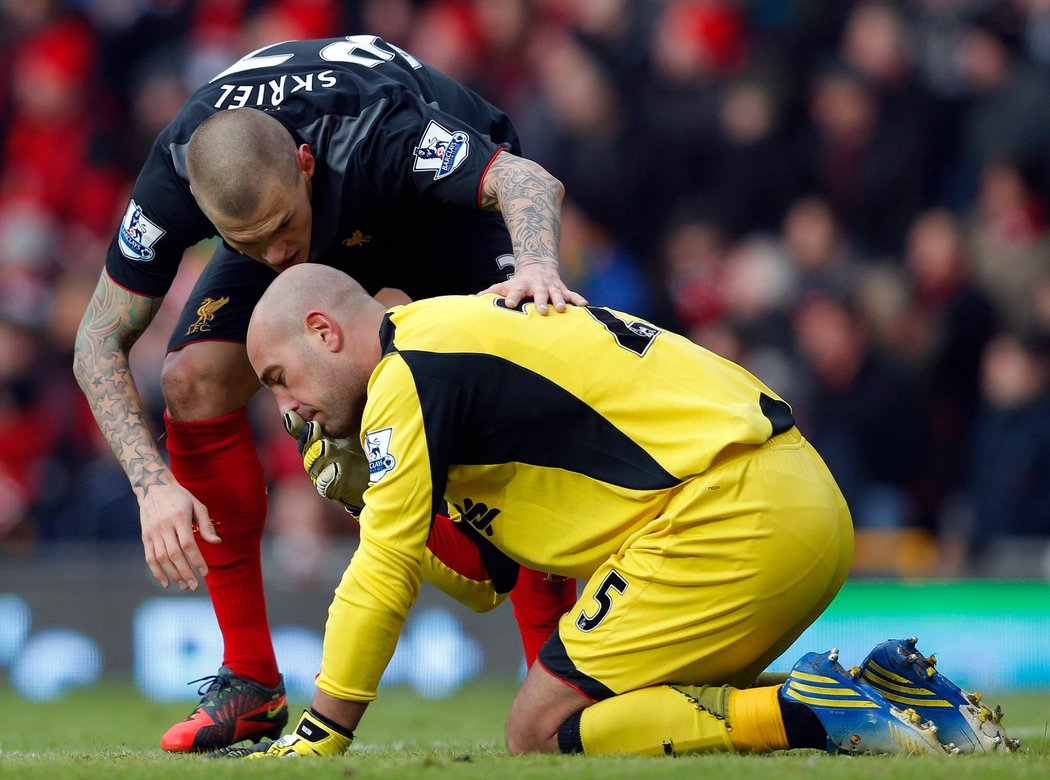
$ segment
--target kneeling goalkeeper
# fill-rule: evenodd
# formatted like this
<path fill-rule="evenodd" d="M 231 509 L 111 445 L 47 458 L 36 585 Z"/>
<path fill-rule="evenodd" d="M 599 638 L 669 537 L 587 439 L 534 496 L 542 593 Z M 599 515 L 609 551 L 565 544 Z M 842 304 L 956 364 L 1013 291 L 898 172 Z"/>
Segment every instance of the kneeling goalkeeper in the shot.
<path fill-rule="evenodd" d="M 760 751 L 822 746 L 828 737 L 811 708 L 789 701 L 780 686 L 748 687 L 828 605 L 846 579 L 852 556 L 853 532 L 848 509 L 828 469 L 795 427 L 790 406 L 748 372 L 679 336 L 622 313 L 598 307 L 572 308 L 555 322 L 536 313 L 529 301 L 512 308 L 495 295 L 426 299 L 387 310 L 346 275 L 323 266 L 302 265 L 280 274 L 255 309 L 247 338 L 248 358 L 285 413 L 292 412 L 329 437 L 358 437 L 368 460 L 369 481 L 360 518 L 361 540 L 330 605 L 316 696 L 293 733 L 251 752 L 251 756 L 330 755 L 345 751 L 379 683 L 422 582 L 434 516 L 447 499 L 457 521 L 518 565 L 586 582 L 580 599 L 543 646 L 510 711 L 506 732 L 510 751 L 661 754 L 719 750 Z"/>

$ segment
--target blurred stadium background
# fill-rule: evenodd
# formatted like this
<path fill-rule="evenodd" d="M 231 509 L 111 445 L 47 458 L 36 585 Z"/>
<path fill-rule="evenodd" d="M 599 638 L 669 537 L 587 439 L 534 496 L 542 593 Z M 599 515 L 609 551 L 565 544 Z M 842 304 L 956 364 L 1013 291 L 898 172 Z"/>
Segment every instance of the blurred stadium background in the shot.
<path fill-rule="evenodd" d="M 823 453 L 851 501 L 858 530 L 856 570 L 841 597 L 785 657 L 838 644 L 850 661 L 884 638 L 915 633 L 961 683 L 990 688 L 1050 687 L 1050 0 L 0 0 L 0 674 L 23 699 L 42 701 L 105 676 L 130 680 L 156 701 L 196 697 L 189 680 L 214 673 L 221 647 L 206 596 L 166 594 L 154 586 L 142 561 L 135 499 L 92 421 L 71 374 L 73 336 L 148 146 L 191 91 L 241 55 L 278 40 L 369 32 L 381 35 L 464 81 L 509 112 L 527 150 L 567 185 L 561 260 L 567 282 L 595 302 L 646 316 L 748 366 L 792 403 L 803 431 Z M 316 498 L 267 398 L 259 398 L 252 414 L 271 489 L 265 556 L 271 623 L 293 698 L 309 698 L 329 595 L 354 546 L 355 530 L 345 515 Z M 517 676 L 521 662 L 509 607 L 479 618 L 428 590 L 414 613 L 387 682 L 439 697 L 480 675 Z M 160 432 L 159 368 L 174 317 L 211 250 L 206 244 L 191 251 L 159 317 L 131 353 L 137 379 Z"/>

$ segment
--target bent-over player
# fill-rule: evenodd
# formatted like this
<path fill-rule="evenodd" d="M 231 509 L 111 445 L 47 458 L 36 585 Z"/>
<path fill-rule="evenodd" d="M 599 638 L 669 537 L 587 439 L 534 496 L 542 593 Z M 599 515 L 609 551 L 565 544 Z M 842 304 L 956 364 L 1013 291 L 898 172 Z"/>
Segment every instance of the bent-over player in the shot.
<path fill-rule="evenodd" d="M 516 301 L 530 295 L 540 309 L 585 301 L 562 284 L 557 264 L 562 186 L 541 167 L 523 157 L 515 130 L 506 116 L 470 90 L 374 35 L 279 43 L 240 59 L 195 92 L 155 142 L 141 172 L 76 337 L 74 371 L 101 429 L 125 471 L 139 503 L 145 558 L 156 581 L 194 590 L 204 575 L 224 642 L 222 665 L 190 717 L 172 727 L 160 741 L 166 751 L 204 750 L 280 732 L 288 716 L 268 626 L 259 553 L 267 506 L 263 471 L 251 437 L 245 406 L 259 387 L 243 349 L 251 309 L 278 272 L 299 263 L 321 263 L 350 272 L 372 293 L 395 287 L 414 299 L 449 293 L 499 292 Z M 217 234 L 224 238 L 193 289 L 170 343 L 162 374 L 169 467 L 148 428 L 128 360 L 129 351 L 155 315 L 187 247 Z M 547 636 L 543 620 L 530 627 L 530 615 L 556 614 L 575 599 L 574 584 L 526 574 L 513 595 L 530 656 Z"/>

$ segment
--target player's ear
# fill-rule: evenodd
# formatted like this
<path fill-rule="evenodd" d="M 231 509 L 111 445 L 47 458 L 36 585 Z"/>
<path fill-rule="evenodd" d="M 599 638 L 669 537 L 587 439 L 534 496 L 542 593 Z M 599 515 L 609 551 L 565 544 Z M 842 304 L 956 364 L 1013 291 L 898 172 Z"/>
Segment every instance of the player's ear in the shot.
<path fill-rule="evenodd" d="M 307 182 L 312 178 L 315 168 L 315 159 L 308 144 L 301 144 L 296 151 L 296 156 L 297 166 L 306 176 Z"/>
<path fill-rule="evenodd" d="M 338 323 L 329 315 L 319 311 L 312 311 L 307 314 L 305 322 L 310 337 L 318 339 L 328 351 L 336 352 L 341 349 L 343 338 L 342 330 Z"/>

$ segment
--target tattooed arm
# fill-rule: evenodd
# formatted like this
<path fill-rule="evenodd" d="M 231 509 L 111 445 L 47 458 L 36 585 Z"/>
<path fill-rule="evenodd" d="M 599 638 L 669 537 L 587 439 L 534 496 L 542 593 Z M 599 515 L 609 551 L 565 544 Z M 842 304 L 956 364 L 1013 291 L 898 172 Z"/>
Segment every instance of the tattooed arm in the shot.
<path fill-rule="evenodd" d="M 98 426 L 125 471 L 139 504 L 145 558 L 153 575 L 165 588 L 172 580 L 182 589 L 196 589 L 198 585 L 194 570 L 205 576 L 207 567 L 194 538 L 194 524 L 198 527 L 202 538 L 213 543 L 220 541 L 204 506 L 179 485 L 160 455 L 156 443 L 145 422 L 141 400 L 129 367 L 128 356 L 131 348 L 155 316 L 162 299 L 140 296 L 120 288 L 103 272 L 77 332 L 74 356 L 74 374 L 88 401 Z"/>
<path fill-rule="evenodd" d="M 484 291 L 505 295 L 509 305 L 515 305 L 523 297 L 532 297 L 541 313 L 546 313 L 548 299 L 561 312 L 567 303 L 586 306 L 587 300 L 567 288 L 558 272 L 558 255 L 561 225 L 560 216 L 564 187 L 558 180 L 535 162 L 504 152 L 494 158 L 481 184 L 481 204 L 484 209 L 501 211 L 511 237 L 515 261 L 515 274 L 509 281 L 492 286 Z"/>

